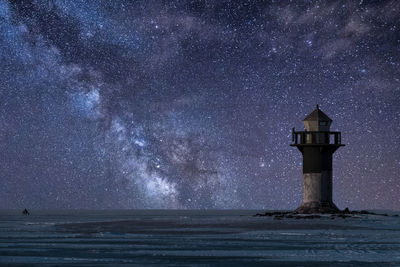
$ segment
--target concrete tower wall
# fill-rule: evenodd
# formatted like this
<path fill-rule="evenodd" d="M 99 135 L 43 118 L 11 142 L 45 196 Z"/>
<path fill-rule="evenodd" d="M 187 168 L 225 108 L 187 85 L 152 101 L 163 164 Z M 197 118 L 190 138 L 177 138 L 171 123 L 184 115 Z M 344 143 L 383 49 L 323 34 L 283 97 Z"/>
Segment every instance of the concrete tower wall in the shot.
<path fill-rule="evenodd" d="M 323 171 L 319 173 L 303 173 L 303 185 L 302 187 L 303 191 L 303 203 L 318 202 L 332 202 L 332 171 Z"/>
<path fill-rule="evenodd" d="M 332 149 L 326 148 L 324 148 L 316 146 L 317 147 L 304 147 L 302 152 L 303 156 L 303 173 L 320 173 L 325 170 L 332 170 L 332 156 L 333 152 Z"/>
<path fill-rule="evenodd" d="M 330 148 L 314 147 L 305 147 L 303 150 L 303 204 L 315 202 L 319 203 L 322 202 L 332 202 L 332 155 L 334 151 Z"/>

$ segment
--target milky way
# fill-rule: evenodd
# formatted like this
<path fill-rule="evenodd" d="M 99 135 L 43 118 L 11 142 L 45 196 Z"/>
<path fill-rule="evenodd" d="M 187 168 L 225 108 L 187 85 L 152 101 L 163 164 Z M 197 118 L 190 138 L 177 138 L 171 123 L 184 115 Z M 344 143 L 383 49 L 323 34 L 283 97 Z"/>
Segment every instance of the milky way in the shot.
<path fill-rule="evenodd" d="M 347 145 L 334 153 L 334 201 L 339 207 L 400 209 L 400 1 L 274 1 L 267 3 L 252 1 L 8 1 L 0 0 L 0 208 L 241 208 L 284 209 L 295 208 L 301 202 L 301 154 L 290 146 L 292 126 L 303 130 L 301 120 L 319 104 L 322 110 L 333 119 L 332 130 L 342 131 L 342 141 Z"/>

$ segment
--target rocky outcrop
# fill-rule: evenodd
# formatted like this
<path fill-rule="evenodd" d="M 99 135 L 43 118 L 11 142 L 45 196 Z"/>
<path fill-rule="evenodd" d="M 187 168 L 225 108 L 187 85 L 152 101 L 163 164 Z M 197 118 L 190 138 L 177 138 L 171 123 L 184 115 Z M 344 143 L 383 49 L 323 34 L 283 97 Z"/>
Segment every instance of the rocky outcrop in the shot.
<path fill-rule="evenodd" d="M 329 214 L 340 213 L 340 211 L 333 202 L 309 202 L 308 203 L 304 203 L 294 211 L 295 213 L 302 214 L 316 214 L 314 213 L 323 214 Z"/>
<path fill-rule="evenodd" d="M 305 219 L 331 218 L 329 219 L 342 218 L 357 217 L 357 215 L 369 215 L 386 216 L 390 216 L 387 214 L 383 214 L 371 212 L 365 210 L 357 211 L 351 211 L 347 208 L 340 210 L 332 203 L 332 205 L 302 205 L 294 211 L 279 211 L 260 213 L 255 214 L 254 216 L 267 216 L 272 217 L 276 220 L 281 220 L 285 218 Z M 325 216 L 321 216 L 325 214 L 331 214 L 327 217 Z M 396 214 L 392 217 L 397 217 L 400 215 Z"/>

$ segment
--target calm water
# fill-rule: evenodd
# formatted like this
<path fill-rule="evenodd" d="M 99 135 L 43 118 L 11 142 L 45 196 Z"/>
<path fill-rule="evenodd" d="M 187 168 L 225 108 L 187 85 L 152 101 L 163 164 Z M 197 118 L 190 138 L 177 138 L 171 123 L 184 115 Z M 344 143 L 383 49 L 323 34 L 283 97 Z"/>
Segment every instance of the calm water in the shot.
<path fill-rule="evenodd" d="M 257 211 L 187 211 L 144 210 L 140 211 L 31 211 L 31 216 L 24 216 L 18 211 L 0 211 L 0 265 L 51 266 L 65 266 L 76 265 L 80 266 L 103 265 L 109 266 L 130 265 L 194 266 L 366 266 L 400 266 L 400 217 L 363 215 L 357 218 L 337 219 L 332 220 L 329 216 L 323 218 L 310 220 L 289 219 L 275 220 L 270 217 L 252 217 Z"/>

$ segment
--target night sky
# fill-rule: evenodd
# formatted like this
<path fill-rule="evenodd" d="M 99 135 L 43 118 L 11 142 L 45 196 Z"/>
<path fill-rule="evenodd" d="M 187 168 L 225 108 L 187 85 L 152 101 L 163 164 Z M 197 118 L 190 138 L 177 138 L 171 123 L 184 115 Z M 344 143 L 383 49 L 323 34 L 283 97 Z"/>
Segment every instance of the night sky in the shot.
<path fill-rule="evenodd" d="M 296 148 L 290 147 L 292 126 L 303 130 L 302 119 L 314 109 L 316 104 L 333 120 L 331 130 L 342 131 L 342 142 L 347 145 L 335 152 L 333 165 L 334 201 L 339 208 L 400 209 L 400 1 L 273 1 L 266 3 L 259 1 L 146 1 L 7 1 L 0 0 L 0 208 L 86 208 L 90 209 L 163 208 L 186 209 L 195 208 L 294 209 L 301 203 L 302 155 Z"/>

